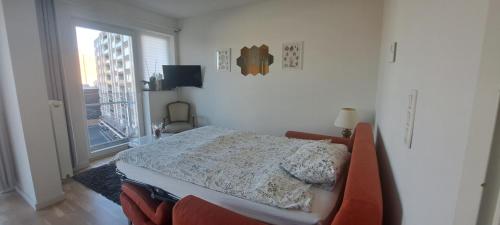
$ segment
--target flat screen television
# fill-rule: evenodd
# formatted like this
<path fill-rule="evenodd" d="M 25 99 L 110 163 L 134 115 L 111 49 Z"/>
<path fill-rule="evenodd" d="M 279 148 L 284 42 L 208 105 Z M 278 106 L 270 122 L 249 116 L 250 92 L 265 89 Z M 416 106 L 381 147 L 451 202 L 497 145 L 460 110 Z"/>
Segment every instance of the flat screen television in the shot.
<path fill-rule="evenodd" d="M 164 79 L 164 84 L 161 84 L 167 89 L 171 89 L 177 87 L 187 87 L 189 86 L 202 88 L 202 84 L 201 65 L 163 65 Z"/>

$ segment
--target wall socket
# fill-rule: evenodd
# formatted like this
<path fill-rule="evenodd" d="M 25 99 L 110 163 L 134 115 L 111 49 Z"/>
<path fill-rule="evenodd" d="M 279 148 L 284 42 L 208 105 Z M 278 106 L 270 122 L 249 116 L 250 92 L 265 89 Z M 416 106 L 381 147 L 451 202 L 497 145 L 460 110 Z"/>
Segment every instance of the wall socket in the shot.
<path fill-rule="evenodd" d="M 417 98 L 418 92 L 416 89 L 413 89 L 408 96 L 408 105 L 406 111 L 406 116 L 405 131 L 404 142 L 409 149 L 411 149 L 412 145 L 413 137 L 413 133 L 415 118 L 417 102 Z"/>

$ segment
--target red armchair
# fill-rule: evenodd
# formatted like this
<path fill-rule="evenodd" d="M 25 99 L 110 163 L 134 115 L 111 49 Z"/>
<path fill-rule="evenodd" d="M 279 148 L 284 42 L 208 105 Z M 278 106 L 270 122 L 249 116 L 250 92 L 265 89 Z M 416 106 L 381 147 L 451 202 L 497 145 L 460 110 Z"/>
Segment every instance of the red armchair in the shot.
<path fill-rule="evenodd" d="M 132 224 L 137 225 L 172 225 L 172 214 L 173 203 L 163 202 L 155 200 L 150 197 L 150 193 L 146 190 L 136 185 L 128 183 L 124 183 L 122 186 L 122 192 L 120 195 L 120 201 L 124 212 L 127 217 Z"/>

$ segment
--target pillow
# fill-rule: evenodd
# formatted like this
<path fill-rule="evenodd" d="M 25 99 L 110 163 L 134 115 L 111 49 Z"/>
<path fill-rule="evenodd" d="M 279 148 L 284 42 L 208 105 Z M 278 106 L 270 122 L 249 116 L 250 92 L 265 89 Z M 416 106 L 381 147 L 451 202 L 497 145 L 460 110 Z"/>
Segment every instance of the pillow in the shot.
<path fill-rule="evenodd" d="M 346 165 L 350 157 L 350 154 L 345 145 L 322 142 L 311 142 L 313 143 L 304 144 L 293 154 L 284 159 L 280 164 L 283 169 L 296 178 L 310 184 L 319 184 L 334 185 L 336 181 L 340 179 L 343 169 Z"/>

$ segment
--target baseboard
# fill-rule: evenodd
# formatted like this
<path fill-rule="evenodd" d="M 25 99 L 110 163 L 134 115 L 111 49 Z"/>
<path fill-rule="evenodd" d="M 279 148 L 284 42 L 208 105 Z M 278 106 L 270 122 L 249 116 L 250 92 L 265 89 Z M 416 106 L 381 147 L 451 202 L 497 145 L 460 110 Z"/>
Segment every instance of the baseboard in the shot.
<path fill-rule="evenodd" d="M 37 211 L 48 207 L 58 203 L 64 201 L 65 199 L 64 193 L 62 193 L 57 196 L 53 198 L 43 202 L 39 202 L 35 204 L 35 207 L 34 207 Z"/>
<path fill-rule="evenodd" d="M 87 168 L 90 166 L 90 162 L 87 162 L 78 164 L 77 165 L 73 170 L 74 174 L 78 173 L 77 172 Z"/>
<path fill-rule="evenodd" d="M 64 200 L 65 198 L 64 193 L 61 193 L 57 196 L 53 198 L 43 202 L 35 202 L 37 201 L 33 199 L 17 186 L 16 185 L 15 190 L 31 207 L 37 211 L 45 208 L 60 202 Z"/>
<path fill-rule="evenodd" d="M 33 199 L 26 193 L 21 189 L 20 189 L 18 185 L 17 187 L 16 185 L 15 190 L 32 208 L 36 209 L 36 204 L 34 199 Z"/>
<path fill-rule="evenodd" d="M 0 195 L 3 194 L 5 194 L 16 190 L 14 188 L 10 188 L 3 191 L 0 191 Z"/>

